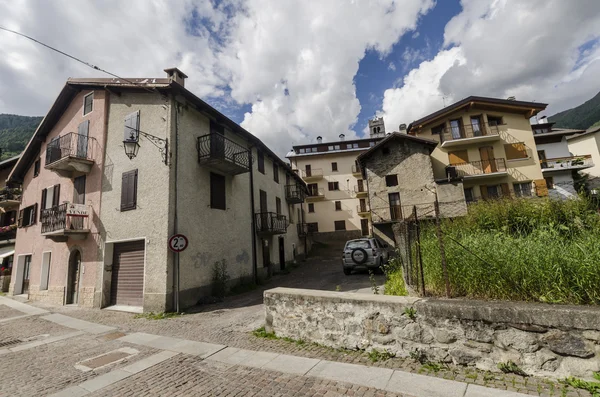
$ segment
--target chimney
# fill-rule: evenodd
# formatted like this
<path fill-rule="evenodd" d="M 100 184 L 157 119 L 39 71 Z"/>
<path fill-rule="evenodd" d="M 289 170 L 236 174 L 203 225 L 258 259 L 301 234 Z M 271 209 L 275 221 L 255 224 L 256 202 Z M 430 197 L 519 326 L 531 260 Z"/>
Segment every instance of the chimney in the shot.
<path fill-rule="evenodd" d="M 339 137 L 340 141 L 344 141 L 345 140 L 345 136 L 344 134 L 340 134 Z"/>
<path fill-rule="evenodd" d="M 510 101 L 514 101 L 516 100 L 515 96 L 510 96 L 506 99 Z"/>
<path fill-rule="evenodd" d="M 318 143 L 322 143 L 322 138 L 323 137 L 319 136 L 316 138 Z"/>
<path fill-rule="evenodd" d="M 185 85 L 185 80 L 188 76 L 176 67 L 172 67 L 174 68 L 170 68 L 164 69 L 164 72 L 166 72 L 169 79 L 179 84 L 184 87 Z"/>
<path fill-rule="evenodd" d="M 407 125 L 403 123 L 399 125 L 399 132 L 401 133 L 405 133 L 406 135 L 407 131 Z"/>

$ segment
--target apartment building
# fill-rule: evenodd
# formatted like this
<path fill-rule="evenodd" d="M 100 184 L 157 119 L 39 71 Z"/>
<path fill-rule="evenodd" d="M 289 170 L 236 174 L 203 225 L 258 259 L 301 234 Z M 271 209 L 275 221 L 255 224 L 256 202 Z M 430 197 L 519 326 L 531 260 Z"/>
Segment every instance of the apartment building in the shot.
<path fill-rule="evenodd" d="M 14 165 L 19 160 L 19 155 L 2 161 L 0 161 L 0 268 L 8 269 L 8 271 L 12 271 L 13 261 L 14 247 L 16 236 L 17 223 L 20 203 L 21 199 L 21 190 L 19 186 L 15 186 L 11 187 L 7 186 L 6 181 Z M 0 285 L 0 291 L 4 291 L 4 286 Z"/>
<path fill-rule="evenodd" d="M 367 201 L 368 197 L 367 186 L 361 175 L 361 171 L 356 162 L 357 156 L 374 146 L 385 137 L 385 128 L 382 117 L 369 121 L 370 136 L 364 139 L 346 140 L 343 134 L 339 136 L 339 140 L 331 142 L 326 142 L 319 136 L 316 143 L 293 146 L 293 150 L 287 154 L 292 168 L 298 172 L 306 183 L 308 188 L 306 222 L 307 231 L 322 240 L 333 239 L 347 239 L 370 235 L 370 227 Z"/>
<path fill-rule="evenodd" d="M 165 78 L 105 79 L 69 79 L 49 112 L 40 125 L 10 176 L 10 181 L 23 183 L 23 214 L 15 249 L 17 271 L 11 282 L 11 294 L 28 293 L 29 299 L 46 301 L 56 304 L 76 304 L 92 307 L 111 307 L 137 311 L 162 311 L 190 306 L 213 293 L 216 267 L 226 272 L 230 284 L 252 280 L 276 264 L 282 266 L 305 252 L 306 242 L 300 226 L 306 186 L 300 177 L 258 139 L 186 89 L 184 72 L 172 67 Z M 167 239 L 175 234 L 184 234 L 189 246 L 179 254 L 170 251 Z"/>
<path fill-rule="evenodd" d="M 536 143 L 538 156 L 550 198 L 565 199 L 577 197 L 577 193 L 576 178 L 579 171 L 594 167 L 594 163 L 591 155 L 589 151 L 585 154 L 573 155 L 570 150 L 567 139 L 571 136 L 585 132 L 585 130 L 579 130 L 559 128 L 554 127 L 554 123 L 550 122 L 545 118 L 541 118 L 538 122 L 531 125 Z"/>
<path fill-rule="evenodd" d="M 580 172 L 586 175 L 588 188 L 596 195 L 598 195 L 600 187 L 600 126 L 595 127 L 591 127 L 584 131 L 567 137 L 565 138 L 568 146 L 569 153 L 577 157 L 583 157 L 584 164 L 591 165 Z M 588 155 L 592 158 L 584 157 Z"/>
<path fill-rule="evenodd" d="M 512 98 L 502 99 L 471 96 L 412 122 L 407 130 L 410 135 L 437 141 L 438 145 L 432 153 L 434 174 L 435 179 L 446 179 L 463 178 L 464 192 L 467 202 L 494 197 L 513 196 L 519 197 L 536 195 L 541 196 L 548 196 L 546 183 L 541 170 L 534 137 L 529 119 L 545 109 L 547 105 L 542 103 L 518 101 Z"/>

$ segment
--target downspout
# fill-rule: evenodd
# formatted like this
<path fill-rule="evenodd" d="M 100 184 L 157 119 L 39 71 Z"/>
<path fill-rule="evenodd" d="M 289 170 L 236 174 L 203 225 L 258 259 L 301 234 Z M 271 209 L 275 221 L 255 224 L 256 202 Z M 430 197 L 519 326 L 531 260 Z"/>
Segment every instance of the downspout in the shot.
<path fill-rule="evenodd" d="M 179 109 L 180 107 L 173 97 L 173 102 L 175 105 L 175 144 L 174 181 L 174 200 L 175 204 L 174 213 L 174 234 L 178 233 L 178 215 L 177 211 L 178 205 L 178 135 L 179 113 Z M 173 297 L 175 310 L 178 314 L 180 311 L 180 306 L 179 291 L 180 287 L 179 272 L 179 254 L 173 252 L 173 262 L 174 266 L 173 277 Z"/>
<path fill-rule="evenodd" d="M 370 193 L 367 196 L 370 215 L 371 222 L 369 222 L 369 229 L 371 237 L 376 237 L 374 236 L 373 225 L 373 221 L 372 223 L 373 218 L 372 209 L 370 199 Z M 366 182 L 366 188 L 367 192 L 370 192 L 369 185 L 369 182 L 367 177 L 367 173 L 366 169 L 363 168 L 363 164 L 359 162 L 359 166 L 361 167 L 361 175 Z"/>
<path fill-rule="evenodd" d="M 252 247 L 253 278 L 255 283 L 258 284 L 258 277 L 257 254 L 256 249 L 256 233 L 255 216 L 254 212 L 255 208 L 254 195 L 253 170 L 253 161 L 252 150 L 256 145 L 251 145 L 249 149 L 249 159 L 250 175 L 249 179 L 250 187 L 251 218 L 251 225 Z"/>

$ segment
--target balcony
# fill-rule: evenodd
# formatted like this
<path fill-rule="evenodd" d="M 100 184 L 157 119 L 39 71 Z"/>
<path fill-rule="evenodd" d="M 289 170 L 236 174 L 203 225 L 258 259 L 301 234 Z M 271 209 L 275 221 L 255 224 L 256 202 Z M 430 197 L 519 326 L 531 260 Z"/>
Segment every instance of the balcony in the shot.
<path fill-rule="evenodd" d="M 291 184 L 289 185 L 285 185 L 285 194 L 287 202 L 291 204 L 296 204 L 303 203 L 305 199 L 306 195 L 306 188 L 300 184 Z"/>
<path fill-rule="evenodd" d="M 362 175 L 362 171 L 359 165 L 355 164 L 353 165 L 352 166 L 352 172 L 353 176 L 357 177 L 361 177 Z"/>
<path fill-rule="evenodd" d="M 324 191 L 322 188 L 317 188 L 317 189 L 309 187 L 308 192 L 306 199 L 307 202 L 312 202 L 320 200 L 322 200 L 325 198 Z"/>
<path fill-rule="evenodd" d="M 368 193 L 366 187 L 363 185 L 355 185 L 354 187 L 354 191 L 356 195 L 356 197 L 363 197 L 363 198 L 368 196 Z"/>
<path fill-rule="evenodd" d="M 228 139 L 218 133 L 211 133 L 197 138 L 197 147 L 199 164 L 213 169 L 229 175 L 235 175 L 245 173 L 250 171 L 250 152 L 247 148 Z"/>
<path fill-rule="evenodd" d="M 0 190 L 0 208 L 5 208 L 12 207 L 20 205 L 22 192 L 21 189 L 16 189 L 4 188 Z"/>
<path fill-rule="evenodd" d="M 505 159 L 501 158 L 496 159 L 484 160 L 456 164 L 446 167 L 447 175 L 460 177 L 466 179 L 472 179 L 507 176 L 508 175 L 506 165 Z M 452 172 L 454 168 L 455 172 Z"/>
<path fill-rule="evenodd" d="M 386 207 L 374 208 L 371 211 L 372 223 L 388 223 L 397 222 L 403 219 L 402 206 L 396 205 Z"/>
<path fill-rule="evenodd" d="M 311 181 L 318 180 L 323 178 L 323 170 L 321 169 L 308 169 L 306 170 L 302 170 L 302 178 L 306 181 Z"/>
<path fill-rule="evenodd" d="M 553 158 L 540 160 L 540 164 L 542 169 L 542 172 L 546 173 L 550 173 L 559 171 L 574 170 L 579 170 L 593 167 L 594 165 L 591 155 L 584 155 L 580 156 L 576 156 L 557 158 Z"/>
<path fill-rule="evenodd" d="M 0 242 L 3 242 L 12 240 L 16 239 L 17 224 L 12 224 L 14 225 L 0 226 Z"/>
<path fill-rule="evenodd" d="M 370 215 L 370 211 L 367 206 L 366 204 L 364 205 L 358 205 L 357 208 L 357 212 L 359 216 L 363 217 L 367 217 Z"/>
<path fill-rule="evenodd" d="M 59 241 L 65 241 L 69 238 L 81 240 L 86 238 L 88 233 L 90 232 L 89 227 L 90 210 L 87 205 L 81 204 L 66 203 L 47 209 L 42 210 L 40 215 L 41 227 L 41 234 L 51 239 Z"/>
<path fill-rule="evenodd" d="M 89 173 L 94 163 L 93 157 L 94 139 L 87 136 L 71 132 L 61 136 L 51 141 L 47 146 L 46 151 L 45 168 L 56 172 L 62 176 L 71 177 L 73 172 Z"/>
<path fill-rule="evenodd" d="M 487 122 L 482 124 L 471 124 L 460 126 L 445 128 L 440 135 L 440 140 L 442 148 L 452 147 L 490 141 L 493 141 L 501 139 L 499 135 L 499 126 L 495 124 L 489 125 Z"/>
<path fill-rule="evenodd" d="M 302 237 L 304 236 L 311 235 L 314 233 L 318 232 L 318 228 L 317 228 L 316 224 L 306 223 L 298 223 L 297 226 L 298 236 Z"/>
<path fill-rule="evenodd" d="M 272 212 L 260 212 L 255 214 L 256 228 L 257 234 L 265 236 L 272 235 L 281 234 L 285 234 L 287 230 L 288 225 L 286 216 L 282 215 Z"/>

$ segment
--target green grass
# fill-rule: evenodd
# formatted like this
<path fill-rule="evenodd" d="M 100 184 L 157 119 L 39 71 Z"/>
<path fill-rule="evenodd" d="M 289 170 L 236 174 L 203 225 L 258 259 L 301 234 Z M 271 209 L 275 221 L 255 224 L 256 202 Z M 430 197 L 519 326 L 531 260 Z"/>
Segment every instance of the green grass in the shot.
<path fill-rule="evenodd" d="M 572 377 L 569 377 L 560 382 L 578 389 L 586 390 L 591 393 L 593 397 L 600 397 L 600 382 L 593 382 L 587 381 Z M 600 380 L 600 373 L 597 372 L 593 375 L 595 379 Z"/>
<path fill-rule="evenodd" d="M 157 313 L 151 312 L 147 312 L 149 313 L 143 313 L 134 315 L 134 319 L 144 318 L 148 320 L 159 320 L 172 318 L 181 316 L 185 313 L 167 312 L 161 312 Z"/>
<path fill-rule="evenodd" d="M 368 358 L 372 361 L 370 362 L 386 361 L 390 359 L 395 357 L 395 354 L 387 351 L 380 351 L 376 349 L 372 349 L 369 353 L 368 351 Z"/>
<path fill-rule="evenodd" d="M 476 203 L 470 206 L 468 215 L 464 218 L 443 220 L 442 225 L 452 296 L 463 296 L 478 299 L 494 299 L 576 304 L 600 304 L 600 218 L 589 201 L 582 199 L 565 201 L 543 200 L 508 200 Z M 445 288 L 438 242 L 433 225 L 422 223 L 421 242 L 427 294 L 445 295 Z M 388 289 L 388 284 L 400 283 L 401 275 L 397 270 L 388 275 L 386 293 L 396 294 L 393 288 Z"/>
<path fill-rule="evenodd" d="M 280 339 L 280 338 L 276 336 L 274 332 L 267 332 L 264 327 L 260 327 L 252 332 L 252 333 L 255 337 L 269 339 Z"/>
<path fill-rule="evenodd" d="M 497 364 L 497 367 L 504 373 L 512 373 L 521 376 L 525 377 L 529 376 L 526 372 L 521 369 L 517 364 L 512 361 L 507 361 L 509 362 L 502 362 Z"/>

